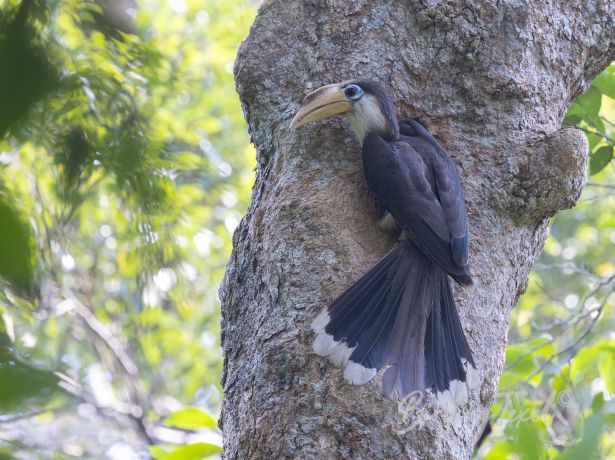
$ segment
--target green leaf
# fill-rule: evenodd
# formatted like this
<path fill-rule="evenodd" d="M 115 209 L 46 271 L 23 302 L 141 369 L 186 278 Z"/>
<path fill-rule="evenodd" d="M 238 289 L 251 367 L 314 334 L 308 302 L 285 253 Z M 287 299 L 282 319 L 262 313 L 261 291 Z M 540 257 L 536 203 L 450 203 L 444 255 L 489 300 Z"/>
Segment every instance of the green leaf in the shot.
<path fill-rule="evenodd" d="M 512 442 L 506 441 L 500 441 L 494 443 L 491 449 L 483 458 L 483 460 L 498 460 L 510 458 L 514 451 L 514 447 Z"/>
<path fill-rule="evenodd" d="M 586 93 L 578 97 L 575 102 L 580 106 L 585 113 L 586 116 L 596 117 L 601 108 L 601 104 L 602 94 L 598 88 L 592 86 Z"/>
<path fill-rule="evenodd" d="M 577 125 L 582 121 L 582 117 L 581 116 L 570 111 L 566 114 L 564 121 L 565 124 L 568 125 L 572 126 Z M 574 107 L 574 105 L 570 107 Z"/>
<path fill-rule="evenodd" d="M 166 449 L 160 446 L 154 445 L 153 446 L 149 446 L 150 455 L 155 459 L 157 460 L 161 460 L 165 458 L 168 454 L 168 449 Z"/>
<path fill-rule="evenodd" d="M 0 265 L 0 277 L 5 279 L 15 288 L 23 292 L 29 291 L 33 284 L 34 272 L 31 250 L 32 246 L 31 237 L 31 230 L 22 220 L 16 209 L 5 201 L 6 197 L 0 195 L 0 254 L 2 254 L 2 262 Z"/>
<path fill-rule="evenodd" d="M 596 458 L 599 451 L 600 438 L 602 433 L 604 422 L 603 416 L 595 414 L 588 417 L 585 421 L 583 435 L 579 442 L 562 453 L 558 458 L 558 460 L 566 460 L 589 459 Z"/>
<path fill-rule="evenodd" d="M 573 382 L 579 383 L 586 374 L 594 375 L 596 368 L 595 364 L 600 355 L 600 350 L 596 347 L 586 347 L 581 349 L 577 355 L 571 363 L 570 372 L 570 377 Z"/>
<path fill-rule="evenodd" d="M 544 455 L 543 444 L 540 438 L 538 429 L 535 424 L 529 421 L 526 421 L 519 424 L 517 435 L 518 437 L 518 451 L 521 455 L 523 459 L 538 459 L 543 458 Z"/>
<path fill-rule="evenodd" d="M 538 337 L 533 340 L 509 345 L 506 352 L 506 362 L 507 370 L 503 375 L 500 382 L 500 389 L 511 388 L 520 381 L 525 379 L 533 373 L 540 365 L 540 358 L 544 358 L 550 356 L 553 351 L 553 342 L 551 338 L 547 337 Z"/>
<path fill-rule="evenodd" d="M 604 350 L 603 355 L 598 364 L 599 373 L 603 380 L 604 380 L 607 392 L 611 394 L 615 394 L 615 352 Z"/>
<path fill-rule="evenodd" d="M 163 458 L 163 460 L 202 460 L 208 457 L 222 452 L 222 448 L 216 445 L 207 443 L 196 443 L 177 448 Z"/>
<path fill-rule="evenodd" d="M 103 10 L 99 5 L 94 2 L 84 1 L 81 5 L 82 8 L 89 10 L 98 14 L 102 15 L 104 14 Z"/>
<path fill-rule="evenodd" d="M 217 423 L 214 417 L 207 413 L 197 408 L 185 408 L 177 411 L 168 416 L 164 422 L 165 425 L 185 429 L 213 428 L 217 428 Z"/>
<path fill-rule="evenodd" d="M 59 83 L 57 71 L 49 62 L 47 50 L 41 45 L 36 28 L 28 21 L 28 10 L 30 2 L 23 2 L 10 22 L 5 21 L 4 17 L 11 17 L 10 8 L 6 8 L 3 1 L 2 22 L 0 26 L 0 60 L 3 69 L 0 73 L 0 99 L 2 107 L 0 111 L 0 138 L 27 115 L 32 106 L 58 87 Z"/>
<path fill-rule="evenodd" d="M 185 151 L 178 154 L 173 158 L 175 167 L 181 170 L 192 170 L 197 169 L 202 167 L 203 163 L 203 158 L 202 156 L 192 152 Z"/>
<path fill-rule="evenodd" d="M 605 168 L 613 158 L 613 146 L 603 146 L 591 155 L 590 160 L 590 175 L 593 175 L 599 172 Z"/>
<path fill-rule="evenodd" d="M 598 392 L 593 398 L 591 407 L 594 414 L 598 414 L 602 412 L 604 407 L 605 402 L 604 395 L 602 392 Z"/>
<path fill-rule="evenodd" d="M 592 85 L 599 89 L 601 93 L 615 100 L 615 65 L 612 65 L 600 74 L 592 81 Z"/>
<path fill-rule="evenodd" d="M 588 132 L 586 132 L 586 136 L 589 144 L 589 148 L 590 152 L 594 152 L 599 144 L 603 143 L 603 137 L 597 134 L 593 134 Z"/>
<path fill-rule="evenodd" d="M 58 378 L 51 372 L 38 369 L 21 359 L 16 352 L 9 338 L 4 331 L 0 330 L 0 413 L 22 410 L 30 407 L 43 408 L 57 389 Z"/>

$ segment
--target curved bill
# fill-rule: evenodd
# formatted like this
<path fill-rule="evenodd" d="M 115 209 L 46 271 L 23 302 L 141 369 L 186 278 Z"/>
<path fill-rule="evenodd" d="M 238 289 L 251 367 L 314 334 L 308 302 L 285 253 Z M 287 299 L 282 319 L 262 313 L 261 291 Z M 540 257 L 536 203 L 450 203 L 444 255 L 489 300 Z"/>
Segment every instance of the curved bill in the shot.
<path fill-rule="evenodd" d="M 340 84 L 332 84 L 320 88 L 307 95 L 303 102 L 303 106 L 295 116 L 290 125 L 291 129 L 295 129 L 308 123 L 352 111 L 352 106 L 344 94 L 343 86 Z"/>

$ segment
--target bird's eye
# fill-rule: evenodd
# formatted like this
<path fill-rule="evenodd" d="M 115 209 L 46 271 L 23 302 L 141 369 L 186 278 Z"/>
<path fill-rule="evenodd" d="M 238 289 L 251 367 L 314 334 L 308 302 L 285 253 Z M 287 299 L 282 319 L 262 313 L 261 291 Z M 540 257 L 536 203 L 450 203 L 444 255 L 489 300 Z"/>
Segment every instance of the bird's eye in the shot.
<path fill-rule="evenodd" d="M 357 85 L 352 84 L 347 86 L 346 86 L 344 90 L 345 96 L 349 99 L 355 101 L 359 99 L 363 94 L 363 90 Z"/>

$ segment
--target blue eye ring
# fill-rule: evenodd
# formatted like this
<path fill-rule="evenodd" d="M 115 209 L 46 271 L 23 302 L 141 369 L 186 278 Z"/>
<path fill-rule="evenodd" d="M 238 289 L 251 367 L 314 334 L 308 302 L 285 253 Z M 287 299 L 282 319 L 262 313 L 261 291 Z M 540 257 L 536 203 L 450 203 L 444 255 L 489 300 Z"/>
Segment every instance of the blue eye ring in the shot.
<path fill-rule="evenodd" d="M 353 101 L 355 101 L 361 98 L 364 93 L 364 92 L 361 88 L 361 87 L 355 84 L 350 84 L 344 88 L 344 93 L 347 98 Z"/>

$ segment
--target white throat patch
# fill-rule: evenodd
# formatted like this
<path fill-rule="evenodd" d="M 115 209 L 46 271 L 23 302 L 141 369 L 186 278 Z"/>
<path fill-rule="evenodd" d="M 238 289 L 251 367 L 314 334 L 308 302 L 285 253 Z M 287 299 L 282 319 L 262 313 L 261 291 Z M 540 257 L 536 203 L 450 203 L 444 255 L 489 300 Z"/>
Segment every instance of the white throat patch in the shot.
<path fill-rule="evenodd" d="M 349 120 L 361 144 L 368 132 L 387 133 L 387 121 L 382 112 L 381 106 L 376 98 L 370 94 L 366 94 L 353 104 L 353 111 L 348 113 Z"/>

